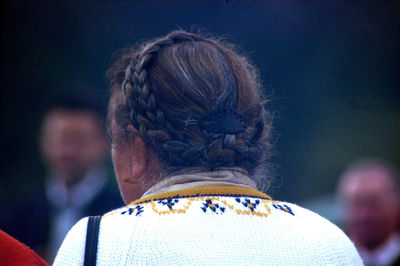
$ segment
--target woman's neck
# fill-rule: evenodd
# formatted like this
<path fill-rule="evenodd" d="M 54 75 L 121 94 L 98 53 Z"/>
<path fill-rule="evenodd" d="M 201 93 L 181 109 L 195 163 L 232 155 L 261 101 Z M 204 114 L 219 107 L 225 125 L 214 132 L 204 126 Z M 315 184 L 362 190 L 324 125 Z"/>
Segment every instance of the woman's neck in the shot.
<path fill-rule="evenodd" d="M 248 172 L 241 168 L 219 168 L 212 171 L 206 171 L 196 168 L 189 168 L 166 178 L 160 181 L 145 192 L 143 197 L 160 193 L 190 188 L 216 186 L 241 186 L 256 189 L 256 183 L 248 176 Z"/>

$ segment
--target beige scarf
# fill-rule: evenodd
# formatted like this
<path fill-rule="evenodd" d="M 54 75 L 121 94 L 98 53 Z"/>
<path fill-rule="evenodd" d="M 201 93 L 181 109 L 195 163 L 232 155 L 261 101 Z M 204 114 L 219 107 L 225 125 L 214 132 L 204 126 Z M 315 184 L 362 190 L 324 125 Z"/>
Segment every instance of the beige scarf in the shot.
<path fill-rule="evenodd" d="M 215 171 L 203 172 L 197 172 L 193 169 L 191 169 L 190 173 L 177 175 L 165 178 L 156 184 L 146 191 L 142 197 L 144 197 L 160 193 L 179 190 L 193 188 L 201 187 L 220 186 L 238 186 L 256 189 L 256 184 L 253 180 L 249 178 L 246 170 L 239 168 L 219 168 Z"/>

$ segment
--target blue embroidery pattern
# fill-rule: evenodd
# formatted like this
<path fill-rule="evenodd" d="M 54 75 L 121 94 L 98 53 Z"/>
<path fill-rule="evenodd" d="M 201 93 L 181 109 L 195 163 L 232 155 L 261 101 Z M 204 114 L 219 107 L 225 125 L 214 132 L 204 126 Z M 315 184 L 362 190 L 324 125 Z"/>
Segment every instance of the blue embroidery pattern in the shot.
<path fill-rule="evenodd" d="M 158 203 L 160 203 L 167 206 L 170 210 L 174 209 L 172 208 L 175 204 L 179 202 L 179 199 L 177 198 L 166 198 L 168 199 L 163 199 L 158 201 Z"/>
<path fill-rule="evenodd" d="M 221 213 L 221 214 L 225 212 L 225 207 L 221 207 L 218 203 L 211 202 L 213 201 L 210 199 L 206 199 L 204 203 L 202 205 L 204 206 L 200 208 L 205 212 L 209 209 L 214 213 L 218 214 Z"/>
<path fill-rule="evenodd" d="M 135 216 L 139 216 L 140 214 L 144 212 L 144 210 L 143 212 L 144 207 L 140 205 L 137 205 L 133 207 L 130 207 L 126 210 L 120 213 L 123 214 L 121 215 L 128 213 L 128 215 L 132 215 L 135 211 L 136 209 L 136 213 Z"/>
<path fill-rule="evenodd" d="M 250 211 L 254 212 L 259 204 L 260 204 L 260 200 L 257 199 L 252 202 L 251 199 L 247 198 L 244 198 L 243 201 L 239 198 L 235 198 L 235 199 L 238 203 L 242 203 L 243 206 L 249 209 L 250 209 Z"/>
<path fill-rule="evenodd" d="M 290 207 L 285 204 L 283 206 L 278 204 L 273 204 L 273 207 L 276 209 L 283 211 L 287 213 L 289 213 L 294 216 L 295 216 L 295 215 Z"/>
<path fill-rule="evenodd" d="M 125 215 L 125 214 L 139 216 L 144 212 L 145 206 L 147 212 L 149 204 L 151 210 L 159 215 L 180 214 L 184 214 L 188 211 L 196 206 L 201 209 L 203 213 L 220 214 L 224 214 L 228 212 L 233 211 L 240 215 L 249 215 L 263 217 L 267 217 L 271 214 L 271 210 L 270 206 L 272 205 L 274 209 L 295 216 L 294 212 L 288 205 L 269 199 L 255 198 L 244 196 L 227 197 L 211 196 L 200 196 L 196 197 L 173 198 L 174 197 L 141 203 L 137 205 L 129 205 L 120 212 L 120 214 Z"/>

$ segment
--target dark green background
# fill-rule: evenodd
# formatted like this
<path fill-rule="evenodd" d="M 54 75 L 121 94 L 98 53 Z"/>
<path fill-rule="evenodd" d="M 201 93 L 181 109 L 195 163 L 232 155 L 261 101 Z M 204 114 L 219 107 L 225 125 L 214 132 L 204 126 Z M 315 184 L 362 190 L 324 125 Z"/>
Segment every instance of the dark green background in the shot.
<path fill-rule="evenodd" d="M 14 195 L 20 195 L 41 184 L 45 173 L 41 162 L 37 144 L 39 124 L 46 105 L 55 95 L 71 91 L 85 91 L 105 104 L 107 87 L 104 76 L 116 50 L 133 45 L 135 42 L 157 37 L 179 28 L 220 35 L 235 43 L 260 69 L 266 93 L 271 99 L 267 107 L 275 116 L 275 155 L 272 159 L 276 169 L 275 181 L 269 193 L 279 199 L 298 202 L 334 191 L 338 176 L 348 162 L 363 156 L 381 156 L 400 164 L 400 1 L 344 1 L 2 1 L 1 36 L 1 161 L 0 206 Z"/>

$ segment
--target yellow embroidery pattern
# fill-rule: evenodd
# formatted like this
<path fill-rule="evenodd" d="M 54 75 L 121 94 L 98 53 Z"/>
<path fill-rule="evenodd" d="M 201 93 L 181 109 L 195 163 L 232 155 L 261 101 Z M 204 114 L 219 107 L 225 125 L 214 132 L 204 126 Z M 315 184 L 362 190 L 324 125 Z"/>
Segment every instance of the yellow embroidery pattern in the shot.
<path fill-rule="evenodd" d="M 193 197 L 210 195 L 227 196 L 249 196 L 262 198 L 271 199 L 271 197 L 259 191 L 249 188 L 242 187 L 236 186 L 216 186 L 214 187 L 208 187 L 192 188 L 175 191 L 161 193 L 141 198 L 135 201 L 128 205 L 135 205 L 151 201 L 162 199 L 170 198 Z"/>
<path fill-rule="evenodd" d="M 278 204 L 279 202 L 274 200 L 242 197 L 212 197 L 204 196 L 206 197 L 198 196 L 200 197 L 178 198 L 171 198 L 147 202 L 136 205 L 128 205 L 126 210 L 125 208 L 123 212 L 119 211 L 122 214 L 128 213 L 129 215 L 134 214 L 138 216 L 145 210 L 150 208 L 153 212 L 159 215 L 181 214 L 185 214 L 192 209 L 196 210 L 200 209 L 205 213 L 223 214 L 228 211 L 232 211 L 239 215 L 245 215 L 263 217 L 267 217 L 272 213 L 269 204 Z M 106 216 L 115 214 L 115 211 L 107 214 Z"/>
<path fill-rule="evenodd" d="M 167 207 L 170 209 L 164 209 L 163 211 L 163 207 L 160 204 L 161 200 L 157 201 L 159 202 L 153 201 L 147 203 L 144 203 L 144 205 L 150 204 L 152 206 L 152 210 L 158 214 L 160 215 L 165 214 L 183 213 L 187 213 L 186 212 L 192 204 L 193 202 L 198 201 L 204 201 L 204 197 L 197 197 L 195 198 L 182 198 L 178 200 L 181 201 L 186 201 L 181 208 L 173 208 Z M 218 199 L 219 201 L 219 197 L 217 198 L 208 198 L 207 196 L 207 199 L 217 200 Z"/>
<path fill-rule="evenodd" d="M 268 205 L 268 203 L 271 203 L 276 201 L 268 200 L 261 200 L 261 202 L 263 205 L 266 211 L 262 212 L 261 211 L 243 210 L 234 210 L 238 213 L 236 214 L 254 215 L 262 217 L 268 217 L 269 214 L 271 214 L 271 211 Z M 251 206 L 252 208 L 252 204 L 248 204 Z"/>
<path fill-rule="evenodd" d="M 271 208 L 293 215 L 295 215 L 290 207 L 277 201 L 273 200 L 267 195 L 252 189 L 237 187 L 204 187 L 171 192 L 162 193 L 137 200 L 128 205 L 124 208 L 106 214 L 102 218 L 119 213 L 120 214 L 125 214 L 139 216 L 144 212 L 150 210 L 158 215 L 185 214 L 191 211 L 196 211 L 201 210 L 205 213 L 218 214 L 223 214 L 227 212 L 233 212 L 239 215 L 243 215 L 263 217 L 268 217 L 271 213 Z M 217 195 L 212 193 L 218 193 Z"/>

